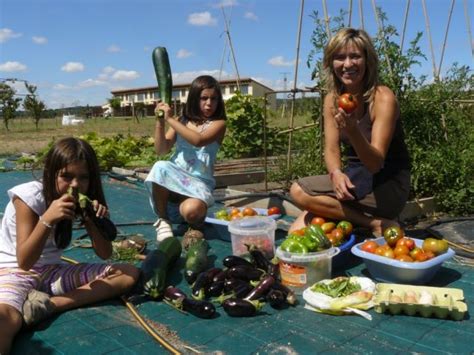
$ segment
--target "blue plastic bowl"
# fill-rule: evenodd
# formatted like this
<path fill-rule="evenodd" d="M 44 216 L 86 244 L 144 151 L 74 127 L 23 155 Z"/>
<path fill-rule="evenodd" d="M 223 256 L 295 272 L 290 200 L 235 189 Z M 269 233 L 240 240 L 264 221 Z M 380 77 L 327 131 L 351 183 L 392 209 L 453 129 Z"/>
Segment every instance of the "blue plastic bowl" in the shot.
<path fill-rule="evenodd" d="M 340 252 L 339 254 L 335 256 L 332 260 L 332 268 L 335 269 L 341 268 L 349 264 L 349 260 L 352 256 L 351 252 L 350 251 L 352 247 L 355 243 L 356 238 L 354 234 L 351 234 L 349 238 L 346 242 L 339 246 Z"/>
<path fill-rule="evenodd" d="M 445 253 L 423 262 L 405 262 L 366 252 L 361 249 L 362 242 L 353 246 L 351 250 L 353 254 L 363 259 L 368 270 L 372 277 L 380 281 L 392 283 L 413 284 L 424 284 L 431 280 L 440 268 L 443 262 L 453 257 L 455 253 L 451 248 Z M 421 247 L 423 243 L 423 240 L 412 238 L 415 242 L 416 246 Z M 383 237 L 373 240 L 382 246 L 385 242 Z"/>

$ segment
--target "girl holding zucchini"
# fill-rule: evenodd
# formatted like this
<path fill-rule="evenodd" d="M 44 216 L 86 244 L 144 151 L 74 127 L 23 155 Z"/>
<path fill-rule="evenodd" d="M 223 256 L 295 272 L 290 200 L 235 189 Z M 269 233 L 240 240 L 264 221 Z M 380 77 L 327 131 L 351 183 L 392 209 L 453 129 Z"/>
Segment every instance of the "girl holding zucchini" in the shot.
<path fill-rule="evenodd" d="M 23 325 L 31 326 L 56 313 L 111 298 L 125 293 L 132 288 L 139 276 L 139 270 L 130 264 L 107 264 L 103 263 L 85 264 L 66 264 L 61 259 L 62 253 L 71 240 L 72 224 L 80 208 L 78 199 L 72 191 L 76 191 L 79 196 L 87 195 L 91 200 L 91 206 L 83 220 L 84 225 L 90 237 L 95 253 L 102 259 L 108 259 L 112 255 L 111 233 L 115 230 L 111 226 L 105 227 L 108 211 L 101 183 L 99 167 L 95 153 L 87 142 L 74 138 L 65 138 L 56 142 L 45 157 L 42 181 L 32 181 L 18 185 L 7 191 L 11 200 L 6 207 L 0 230 L 0 355 L 9 353 L 13 338 Z"/>
<path fill-rule="evenodd" d="M 155 151 L 160 156 L 169 153 L 174 146 L 175 150 L 168 161 L 160 160 L 155 163 L 145 181 L 146 186 L 150 194 L 150 202 L 153 209 L 159 217 L 155 224 L 158 242 L 173 236 L 171 224 L 185 222 L 196 228 L 203 223 L 206 216 L 208 207 L 215 203 L 212 194 L 215 187 L 214 168 L 217 153 L 225 134 L 226 128 L 225 124 L 226 116 L 223 98 L 219 84 L 212 76 L 205 75 L 196 78 L 192 83 L 189 92 L 183 115 L 179 117 L 173 116 L 170 106 L 163 102 L 159 102 L 156 107 L 157 118 L 155 130 Z M 165 133 L 165 123 L 169 127 Z M 165 115 L 158 115 L 161 110 Z"/>

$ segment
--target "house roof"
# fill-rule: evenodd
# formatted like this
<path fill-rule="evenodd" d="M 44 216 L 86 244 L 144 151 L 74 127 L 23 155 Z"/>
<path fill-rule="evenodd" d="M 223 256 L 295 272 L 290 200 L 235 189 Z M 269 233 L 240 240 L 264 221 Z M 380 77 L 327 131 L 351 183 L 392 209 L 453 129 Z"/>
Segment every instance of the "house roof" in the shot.
<path fill-rule="evenodd" d="M 155 85 L 156 86 L 151 86 L 145 87 L 135 88 L 116 90 L 111 91 L 112 94 L 116 94 L 136 92 L 146 92 L 152 90 L 157 90 L 159 86 Z M 240 83 L 245 84 L 249 83 L 254 82 L 267 89 L 270 91 L 274 91 L 274 90 L 263 84 L 249 77 L 240 78 Z M 191 81 L 186 83 L 173 84 L 173 89 L 178 89 L 187 88 L 191 86 Z M 238 80 L 236 79 L 226 79 L 218 81 L 220 85 L 226 85 L 234 83 Z"/>

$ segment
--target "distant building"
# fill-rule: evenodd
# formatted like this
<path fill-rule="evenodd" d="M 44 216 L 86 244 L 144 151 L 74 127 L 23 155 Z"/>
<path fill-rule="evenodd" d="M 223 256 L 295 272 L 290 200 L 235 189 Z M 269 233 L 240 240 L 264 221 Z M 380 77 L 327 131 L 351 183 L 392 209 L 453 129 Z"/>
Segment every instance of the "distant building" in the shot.
<path fill-rule="evenodd" d="M 153 115 L 155 104 L 160 97 L 159 95 L 158 86 L 138 88 L 110 91 L 114 98 L 117 97 L 121 100 L 121 112 L 115 113 L 122 116 L 129 116 L 133 115 L 133 105 L 136 103 L 145 103 L 146 115 Z M 258 97 L 262 97 L 267 93 L 273 93 L 272 89 L 250 78 L 241 78 L 239 82 L 240 92 L 245 95 L 250 95 Z M 173 85 L 172 97 L 176 107 L 186 103 L 191 83 Z M 219 81 L 223 95 L 225 101 L 233 96 L 238 89 L 236 79 L 232 80 L 223 80 Z M 276 109 L 276 95 L 267 95 L 268 104 L 271 109 Z"/>

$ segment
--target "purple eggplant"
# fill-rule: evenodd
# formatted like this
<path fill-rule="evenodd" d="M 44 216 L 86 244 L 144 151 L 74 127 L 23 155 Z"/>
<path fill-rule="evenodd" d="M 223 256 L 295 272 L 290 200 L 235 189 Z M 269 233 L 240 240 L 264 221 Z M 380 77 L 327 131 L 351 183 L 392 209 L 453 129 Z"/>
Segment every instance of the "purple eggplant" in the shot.
<path fill-rule="evenodd" d="M 207 301 L 201 300 L 195 300 L 187 297 L 185 293 L 177 287 L 170 286 L 165 289 L 164 295 L 164 299 L 170 304 L 174 307 L 181 310 L 192 314 L 198 317 L 207 319 L 215 317 L 216 311 L 215 306 L 211 303 Z"/>
<path fill-rule="evenodd" d="M 286 300 L 291 306 L 296 305 L 298 301 L 295 292 L 290 289 L 289 288 L 278 281 L 277 281 L 272 285 L 272 289 L 282 291 L 286 298 Z"/>
<path fill-rule="evenodd" d="M 220 282 L 221 281 L 225 281 L 226 275 L 226 271 L 222 270 L 221 270 L 217 273 L 216 273 L 212 279 L 212 283 Z"/>
<path fill-rule="evenodd" d="M 274 277 L 270 275 L 267 275 L 261 280 L 257 286 L 252 289 L 248 295 L 243 298 L 246 300 L 257 300 L 261 298 L 264 298 L 266 295 L 270 290 L 275 281 Z"/>
<path fill-rule="evenodd" d="M 197 300 L 202 300 L 207 297 L 206 291 L 211 284 L 214 277 L 223 270 L 219 268 L 211 268 L 206 271 L 201 272 L 198 276 L 192 287 L 192 297 Z"/>
<path fill-rule="evenodd" d="M 247 260 L 239 256 L 233 255 L 229 255 L 223 259 L 223 265 L 229 268 L 240 265 L 246 265 L 252 267 L 254 267 L 254 265 L 250 262 Z"/>
<path fill-rule="evenodd" d="M 247 245 L 247 248 L 253 260 L 256 267 L 262 270 L 266 271 L 268 270 L 270 266 L 270 262 L 266 257 L 263 252 L 253 245 Z"/>
<path fill-rule="evenodd" d="M 234 317 L 249 317 L 253 316 L 260 310 L 263 305 L 264 304 L 260 302 L 255 300 L 254 301 L 250 301 L 242 299 L 233 298 L 229 298 L 224 301 L 222 305 L 225 311 L 229 316 Z"/>
<path fill-rule="evenodd" d="M 275 289 L 271 289 L 267 294 L 265 300 L 269 303 L 271 307 L 276 309 L 280 309 L 284 308 L 288 306 L 287 298 L 285 294 L 280 290 Z"/>
<path fill-rule="evenodd" d="M 214 282 L 209 285 L 205 291 L 205 295 L 209 297 L 216 297 L 220 296 L 223 292 L 224 286 L 225 281 L 223 280 L 221 281 Z"/>
<path fill-rule="evenodd" d="M 246 296 L 253 288 L 251 284 L 244 280 L 231 278 L 224 281 L 224 293 L 228 295 L 228 294 L 232 294 L 234 298 L 242 298 Z"/>
<path fill-rule="evenodd" d="M 235 278 L 242 279 L 247 281 L 251 281 L 260 280 L 262 276 L 266 273 L 262 270 L 258 269 L 253 266 L 242 265 L 238 265 L 227 269 L 227 277 L 230 278 Z"/>

